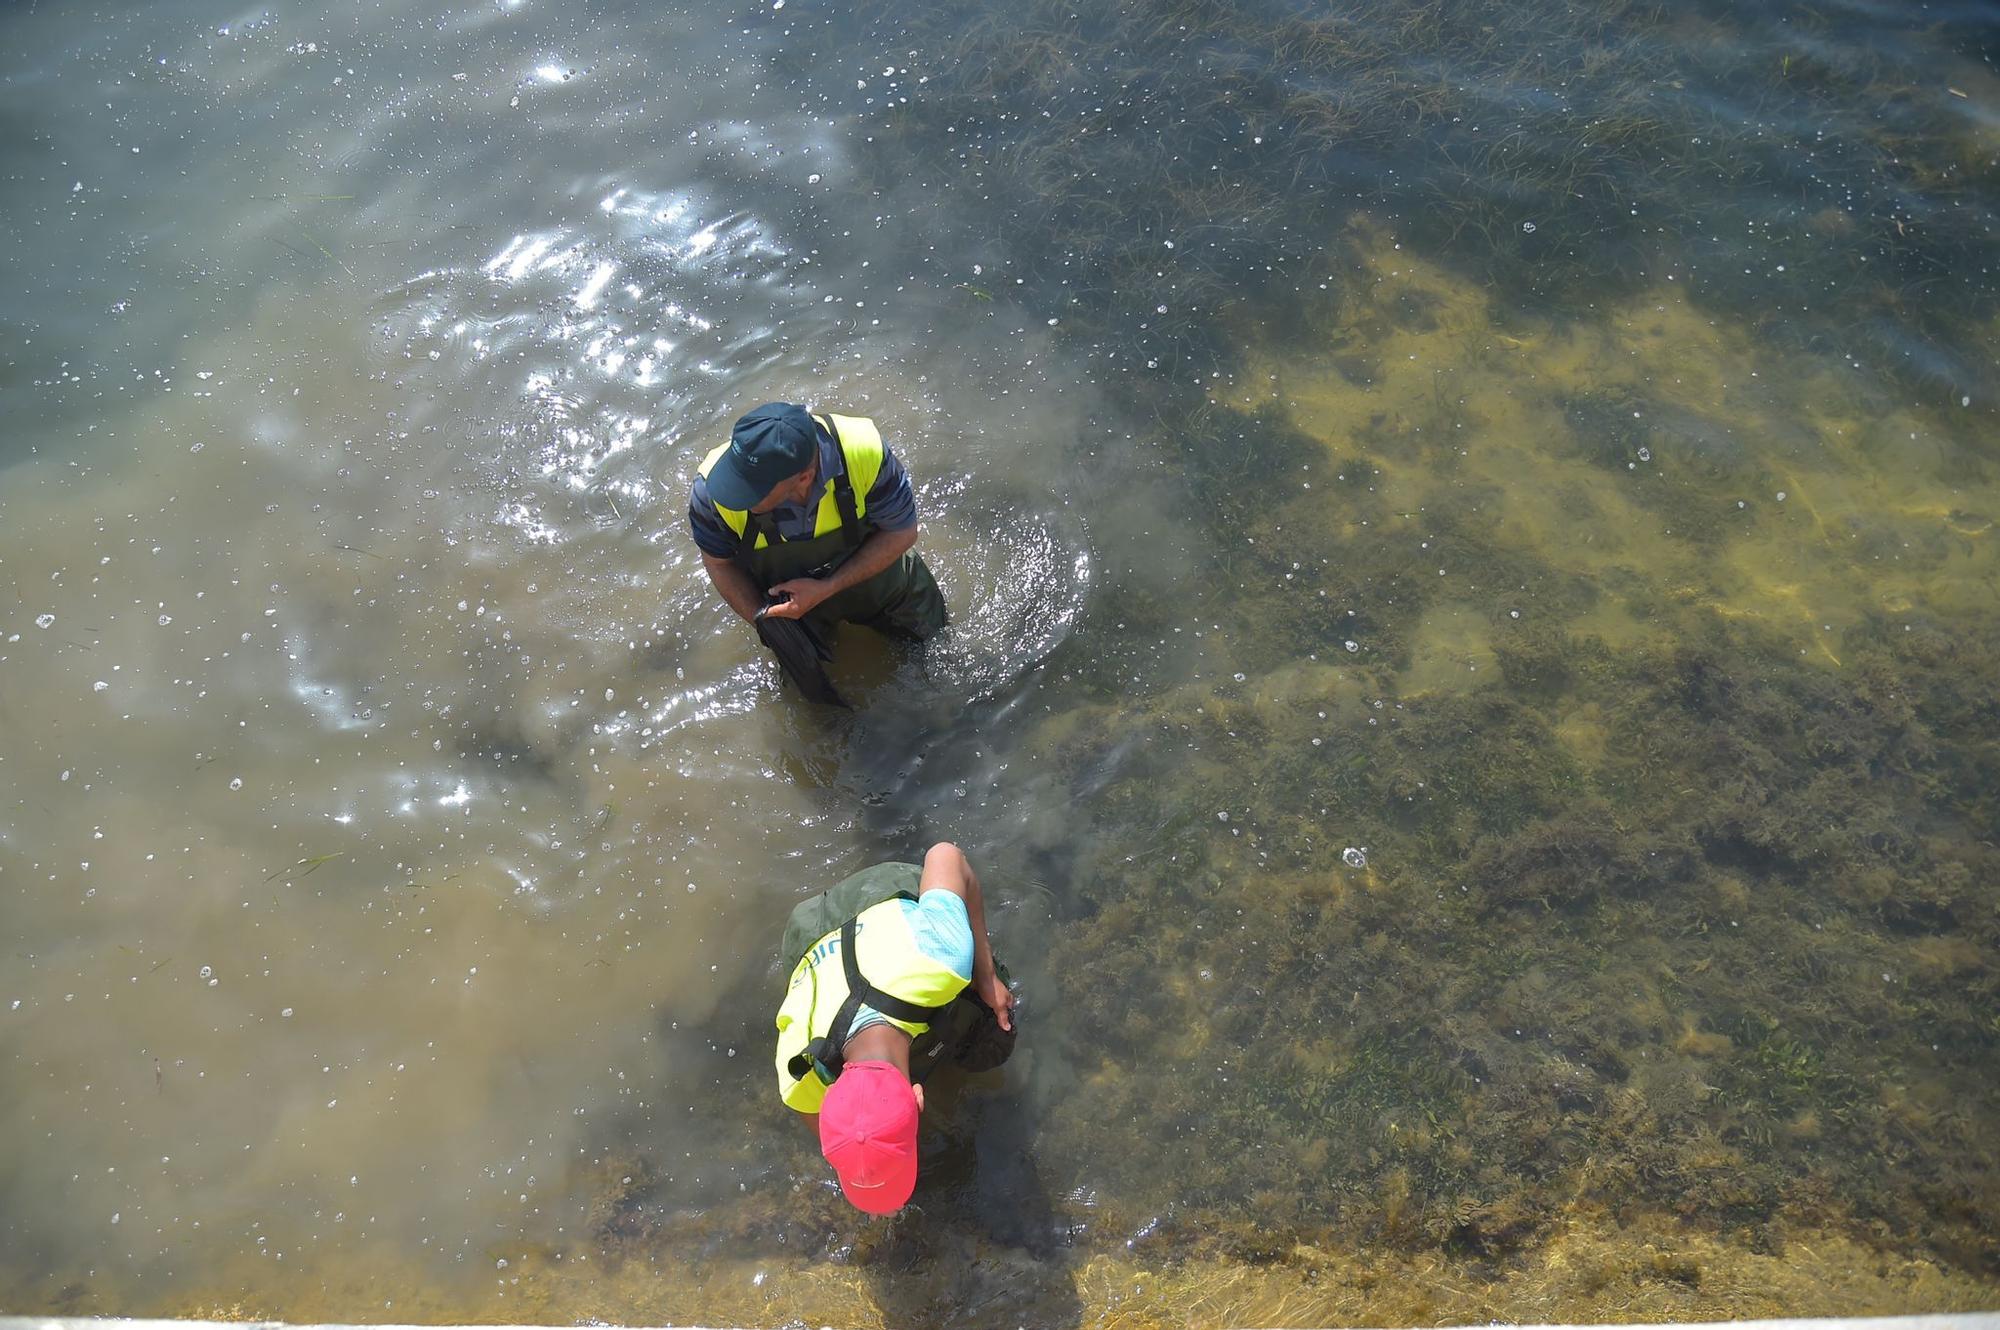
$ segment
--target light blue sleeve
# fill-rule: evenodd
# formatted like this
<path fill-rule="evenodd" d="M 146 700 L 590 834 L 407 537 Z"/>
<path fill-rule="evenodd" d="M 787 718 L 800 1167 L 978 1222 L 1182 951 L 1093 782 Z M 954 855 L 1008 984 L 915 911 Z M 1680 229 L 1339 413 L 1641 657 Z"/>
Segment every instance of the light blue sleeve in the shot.
<path fill-rule="evenodd" d="M 969 981 L 975 960 L 975 946 L 967 910 L 963 901 L 950 891 L 935 890 L 922 893 L 916 902 L 906 900 L 899 902 L 918 947 L 926 957 Z M 850 1037 L 871 1025 L 885 1022 L 886 1018 L 872 1006 L 861 1004 L 847 1032 Z"/>
<path fill-rule="evenodd" d="M 969 979 L 972 973 L 975 957 L 975 945 L 965 901 L 948 890 L 932 890 L 921 894 L 917 902 L 903 902 L 903 910 L 919 948 L 932 960 Z"/>

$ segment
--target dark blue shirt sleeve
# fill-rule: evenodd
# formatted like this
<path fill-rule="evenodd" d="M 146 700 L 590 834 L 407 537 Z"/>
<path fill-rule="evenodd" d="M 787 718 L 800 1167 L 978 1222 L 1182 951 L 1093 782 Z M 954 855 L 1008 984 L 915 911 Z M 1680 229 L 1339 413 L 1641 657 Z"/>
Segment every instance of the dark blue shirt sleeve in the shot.
<path fill-rule="evenodd" d="M 735 554 L 740 538 L 724 523 L 708 493 L 705 478 L 697 477 L 692 487 L 688 514 L 690 529 L 696 544 L 704 554 L 719 558 L 730 558 Z M 873 501 L 871 496 L 870 507 L 872 513 Z"/>
<path fill-rule="evenodd" d="M 885 443 L 883 461 L 874 484 L 866 497 L 865 521 L 880 531 L 899 531 L 911 529 L 917 525 L 917 514 L 913 491 L 906 469 Z"/>

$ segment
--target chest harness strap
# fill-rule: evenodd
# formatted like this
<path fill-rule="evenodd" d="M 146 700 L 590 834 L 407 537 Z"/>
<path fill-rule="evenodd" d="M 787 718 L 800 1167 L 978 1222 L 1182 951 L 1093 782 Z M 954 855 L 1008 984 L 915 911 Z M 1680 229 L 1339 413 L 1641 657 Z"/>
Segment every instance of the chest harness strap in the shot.
<path fill-rule="evenodd" d="M 856 954 L 856 918 L 849 918 L 840 929 L 842 964 L 849 992 L 824 1037 L 812 1039 L 804 1050 L 790 1059 L 787 1070 L 798 1080 L 818 1070 L 828 1085 L 837 1078 L 844 1066 L 844 1049 L 851 1025 L 863 1003 L 892 1019 L 914 1024 L 929 1024 L 951 1007 L 951 1001 L 935 1006 L 922 1006 L 876 988 L 861 975 Z M 908 892 L 897 892 L 896 899 L 915 900 Z"/>

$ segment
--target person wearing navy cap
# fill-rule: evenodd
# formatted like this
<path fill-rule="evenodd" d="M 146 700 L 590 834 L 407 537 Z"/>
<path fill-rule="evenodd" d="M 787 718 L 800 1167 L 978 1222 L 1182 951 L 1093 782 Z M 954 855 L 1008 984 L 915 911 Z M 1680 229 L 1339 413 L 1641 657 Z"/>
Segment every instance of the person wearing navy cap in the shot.
<path fill-rule="evenodd" d="M 948 613 L 931 572 L 915 549 L 918 537 L 916 505 L 907 473 L 869 418 L 812 412 L 792 403 L 772 403 L 757 407 L 736 421 L 730 441 L 702 461 L 690 497 L 689 524 L 705 567 L 720 596 L 748 623 L 793 619 L 826 636 L 837 622 L 856 622 L 907 642 L 927 639 L 948 623 Z"/>

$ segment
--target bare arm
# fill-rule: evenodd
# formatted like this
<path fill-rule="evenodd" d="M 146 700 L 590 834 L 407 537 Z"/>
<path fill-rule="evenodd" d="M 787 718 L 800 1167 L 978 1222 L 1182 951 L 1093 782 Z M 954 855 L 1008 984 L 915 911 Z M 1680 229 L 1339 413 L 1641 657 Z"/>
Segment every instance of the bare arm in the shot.
<path fill-rule="evenodd" d="M 800 578 L 774 584 L 771 591 L 788 595 L 790 599 L 771 606 L 767 612 L 769 617 L 800 618 L 832 595 L 865 581 L 884 571 L 916 545 L 919 533 L 915 526 L 899 531 L 878 531 L 868 536 L 854 552 L 825 578 Z"/>
<path fill-rule="evenodd" d="M 993 1010 L 1003 1030 L 1010 1030 L 1014 995 L 997 976 L 984 916 L 983 895 L 978 878 L 969 861 L 958 847 L 948 842 L 940 842 L 927 851 L 919 891 L 945 890 L 960 897 L 965 903 L 975 946 L 972 986 L 974 993 Z"/>
<path fill-rule="evenodd" d="M 753 579 L 730 559 L 716 557 L 703 552 L 702 557 L 704 566 L 714 586 L 725 601 L 746 621 L 752 621 L 765 601 Z"/>

